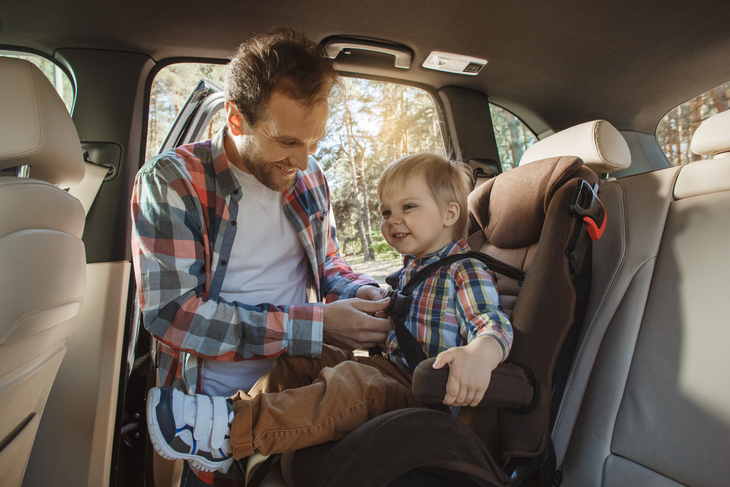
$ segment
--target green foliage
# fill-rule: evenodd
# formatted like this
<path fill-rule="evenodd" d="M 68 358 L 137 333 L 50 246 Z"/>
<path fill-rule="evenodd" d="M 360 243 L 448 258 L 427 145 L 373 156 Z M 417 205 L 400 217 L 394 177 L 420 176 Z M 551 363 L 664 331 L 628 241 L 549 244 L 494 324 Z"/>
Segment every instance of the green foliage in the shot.
<path fill-rule="evenodd" d="M 196 63 L 182 63 L 171 65 L 164 68 L 154 78 L 151 89 L 150 96 L 146 160 L 157 153 L 166 135 L 180 110 L 189 96 L 201 79 L 206 78 L 222 87 L 227 67 L 223 65 Z M 220 124 L 222 120 L 214 120 L 213 124 Z"/>
<path fill-rule="evenodd" d="M 373 248 L 377 256 L 378 255 L 386 255 L 392 258 L 399 258 L 400 254 L 396 250 L 389 246 L 380 232 L 371 232 L 371 236 L 373 241 Z"/>
<path fill-rule="evenodd" d="M 536 137 L 525 124 L 511 113 L 498 106 L 490 104 L 490 112 L 492 120 L 499 153 L 502 170 L 506 171 L 517 166 L 522 156 L 527 148 L 537 141 Z"/>
<path fill-rule="evenodd" d="M 423 90 L 399 84 L 352 78 L 344 78 L 329 100 L 330 111 L 326 134 L 314 156 L 322 166 L 329 182 L 339 239 L 343 254 L 358 254 L 371 245 L 375 253 L 397 257 L 397 253 L 386 244 L 377 228 L 380 220 L 377 196 L 377 182 L 383 170 L 391 162 L 413 152 L 430 151 L 446 154 L 437 108 L 431 96 Z M 187 63 L 171 65 L 160 71 L 154 80 L 151 89 L 147 149 L 147 157 L 156 154 L 166 134 L 182 106 L 201 78 L 207 78 L 222 86 L 226 67 L 221 65 Z M 534 135 L 516 117 L 498 107 L 492 107 L 492 115 L 503 165 L 506 170 L 518 162 L 525 149 L 535 141 Z M 211 137 L 224 120 L 222 115 L 217 114 L 206 135 Z"/>
<path fill-rule="evenodd" d="M 322 141 L 315 156 L 323 166 L 329 182 L 340 240 L 350 242 L 359 238 L 357 207 L 354 189 L 356 183 L 362 207 L 367 198 L 371 227 L 377 226 L 380 220 L 377 197 L 377 181 L 386 165 L 400 157 L 414 152 L 429 151 L 446 154 L 435 103 L 429 94 L 422 90 L 398 84 L 359 79 L 345 78 L 342 85 L 330 99 L 330 114 L 326 136 Z M 376 254 L 388 251 L 380 233 L 371 229 L 370 234 Z M 356 166 L 353 170 L 351 161 L 355 161 Z M 376 234 L 380 237 L 380 244 L 376 238 Z"/>

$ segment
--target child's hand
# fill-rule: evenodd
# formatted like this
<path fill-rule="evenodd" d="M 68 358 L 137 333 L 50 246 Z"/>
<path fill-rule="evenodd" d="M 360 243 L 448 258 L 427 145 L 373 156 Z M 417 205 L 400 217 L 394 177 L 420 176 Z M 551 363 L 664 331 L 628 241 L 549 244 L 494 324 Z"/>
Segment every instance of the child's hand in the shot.
<path fill-rule="evenodd" d="M 450 365 L 449 375 L 446 387 L 446 394 L 443 401 L 445 405 L 464 406 L 474 406 L 478 405 L 487 389 L 491 378 L 491 373 L 501 361 L 503 357 L 503 351 L 497 340 L 488 336 L 476 338 L 466 346 L 456 347 L 446 350 L 438 355 L 433 365 L 433 369 L 439 369 L 446 364 Z"/>

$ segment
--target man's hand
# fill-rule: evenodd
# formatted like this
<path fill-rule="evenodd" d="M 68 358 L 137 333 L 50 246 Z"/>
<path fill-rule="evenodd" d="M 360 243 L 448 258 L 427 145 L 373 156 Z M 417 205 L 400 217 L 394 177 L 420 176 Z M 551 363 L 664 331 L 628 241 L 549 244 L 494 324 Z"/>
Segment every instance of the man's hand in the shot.
<path fill-rule="evenodd" d="M 464 406 L 474 406 L 478 405 L 487 389 L 491 378 L 491 373 L 501 361 L 503 357 L 503 351 L 498 341 L 490 336 L 476 338 L 466 346 L 456 347 L 446 350 L 438 355 L 433 365 L 433 369 L 441 369 L 446 363 L 450 365 L 449 375 L 446 387 L 446 394 L 443 401 L 445 405 Z"/>
<path fill-rule="evenodd" d="M 372 301 L 379 301 L 387 296 L 387 290 L 382 288 L 377 287 L 370 285 L 366 285 L 359 288 L 356 293 L 355 297 L 360 299 Z"/>
<path fill-rule="evenodd" d="M 344 349 L 351 350 L 366 348 L 374 346 L 385 341 L 388 331 L 392 329 L 393 325 L 390 319 L 375 316 L 375 314 L 384 310 L 389 305 L 389 299 L 371 300 L 355 298 L 335 301 L 324 305 L 324 342 Z M 365 286 L 370 288 L 379 293 L 378 288 Z"/>

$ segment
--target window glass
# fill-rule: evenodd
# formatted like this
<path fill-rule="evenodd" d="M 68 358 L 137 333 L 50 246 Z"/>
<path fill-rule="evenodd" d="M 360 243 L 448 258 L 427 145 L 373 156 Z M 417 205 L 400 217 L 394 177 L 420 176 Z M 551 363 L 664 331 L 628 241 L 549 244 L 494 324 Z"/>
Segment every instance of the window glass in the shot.
<path fill-rule="evenodd" d="M 344 77 L 342 86 L 336 89 L 330 100 L 330 116 L 327 127 L 327 133 L 314 157 L 323 165 L 332 193 L 332 202 L 338 228 L 338 238 L 344 255 L 353 254 L 369 258 L 381 254 L 377 259 L 396 258 L 398 254 L 386 244 L 379 230 L 380 220 L 376 190 L 379 176 L 389 163 L 401 157 L 415 152 L 430 151 L 446 155 L 437 109 L 432 97 L 425 90 L 392 83 Z"/>
<path fill-rule="evenodd" d="M 226 65 L 202 63 L 181 63 L 170 65 L 159 71 L 155 77 L 151 86 L 146 151 L 146 159 L 156 155 L 176 117 L 191 93 L 196 87 L 202 78 L 206 78 L 223 87 L 226 70 Z M 209 139 L 222 125 L 225 118 L 222 111 L 215 116 L 206 133 L 201 136 L 209 135 Z"/>
<path fill-rule="evenodd" d="M 519 119 L 510 112 L 496 105 L 490 104 L 490 110 L 502 168 L 505 172 L 517 166 L 522 156 L 527 148 L 538 140 L 532 131 Z"/>
<path fill-rule="evenodd" d="M 730 109 L 729 103 L 730 97 L 730 81 L 690 100 L 676 107 L 667 113 L 658 125 L 656 135 L 659 144 L 671 164 L 675 166 L 681 165 L 707 158 L 706 156 L 700 156 L 692 153 L 690 147 L 692 136 L 702 121 L 720 112 Z"/>
<path fill-rule="evenodd" d="M 74 93 L 73 86 L 65 72 L 53 62 L 43 57 L 33 54 L 11 51 L 4 51 L 0 50 L 0 56 L 24 59 L 33 63 L 44 73 L 61 97 L 69 112 L 72 113 L 74 98 Z"/>
<path fill-rule="evenodd" d="M 387 164 L 407 154 L 422 151 L 434 151 L 442 154 L 446 153 L 436 106 L 432 97 L 421 89 L 391 83 L 343 77 L 341 85 L 335 89 L 329 101 L 330 109 L 326 135 L 314 156 L 322 165 L 329 183 L 342 254 L 373 257 L 379 254 L 378 260 L 397 258 L 397 254 L 385 243 L 379 230 L 380 221 L 376 191 L 379 176 Z M 223 87 L 226 67 L 221 65 L 184 63 L 171 65 L 161 70 L 152 82 L 148 125 L 147 158 L 156 155 L 178 113 L 201 78 L 207 78 Z M 225 122 L 224 111 L 220 110 L 200 138 L 211 138 Z"/>

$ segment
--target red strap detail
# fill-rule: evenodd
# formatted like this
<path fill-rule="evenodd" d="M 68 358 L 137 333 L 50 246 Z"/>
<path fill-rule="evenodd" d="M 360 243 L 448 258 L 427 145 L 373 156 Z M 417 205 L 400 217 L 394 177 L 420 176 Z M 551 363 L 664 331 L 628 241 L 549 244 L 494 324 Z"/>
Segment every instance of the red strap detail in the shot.
<path fill-rule="evenodd" d="M 591 218 L 585 215 L 583 219 L 587 226 L 587 230 L 590 237 L 593 241 L 600 239 L 606 227 L 607 215 L 604 210 L 604 215 L 602 223 L 600 228 L 598 227 L 596 222 Z"/>

